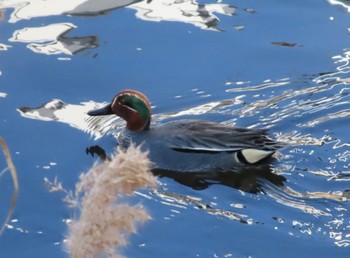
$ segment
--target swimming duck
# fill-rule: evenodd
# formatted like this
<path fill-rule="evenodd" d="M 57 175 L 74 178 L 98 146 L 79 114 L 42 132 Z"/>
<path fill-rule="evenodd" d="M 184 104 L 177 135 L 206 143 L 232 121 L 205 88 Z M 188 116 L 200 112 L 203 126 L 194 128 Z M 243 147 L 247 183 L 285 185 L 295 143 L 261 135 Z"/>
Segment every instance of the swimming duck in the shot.
<path fill-rule="evenodd" d="M 137 145 L 141 145 L 143 150 L 149 151 L 149 157 L 158 169 L 187 172 L 222 171 L 227 171 L 238 166 L 254 165 L 260 163 L 273 155 L 274 152 L 284 145 L 271 139 L 267 135 L 267 130 L 263 129 L 252 129 L 229 126 L 218 123 L 202 120 L 179 120 L 157 125 L 151 125 L 151 121 L 152 111 L 150 102 L 145 95 L 138 91 L 126 89 L 118 93 L 113 99 L 111 103 L 104 107 L 96 110 L 89 111 L 87 114 L 91 116 L 110 115 L 114 114 L 122 118 L 126 121 L 126 128 L 122 130 L 118 137 L 119 144 L 122 148 L 126 148 L 132 143 Z"/>

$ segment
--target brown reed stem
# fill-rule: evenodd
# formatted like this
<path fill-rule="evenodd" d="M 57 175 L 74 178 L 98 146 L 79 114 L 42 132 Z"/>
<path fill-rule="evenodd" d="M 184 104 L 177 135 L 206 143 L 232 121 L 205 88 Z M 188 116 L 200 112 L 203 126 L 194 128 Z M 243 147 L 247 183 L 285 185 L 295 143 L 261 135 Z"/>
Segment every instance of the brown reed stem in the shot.
<path fill-rule="evenodd" d="M 19 186 L 18 181 L 16 169 L 12 161 L 10 153 L 6 143 L 5 142 L 3 138 L 0 138 L 0 144 L 6 160 L 8 167 L 10 170 L 12 176 L 14 189 L 11 199 L 11 202 L 9 210 L 7 216 L 3 225 L 0 230 L 0 237 L 1 235 L 5 229 L 14 211 L 15 206 L 17 199 L 19 190 Z"/>

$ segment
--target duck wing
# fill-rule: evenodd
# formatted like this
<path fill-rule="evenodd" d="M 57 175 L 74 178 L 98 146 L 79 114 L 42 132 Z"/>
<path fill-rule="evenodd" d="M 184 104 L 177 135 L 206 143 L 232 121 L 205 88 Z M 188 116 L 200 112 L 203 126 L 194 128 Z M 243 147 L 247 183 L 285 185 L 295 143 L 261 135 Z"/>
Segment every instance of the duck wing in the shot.
<path fill-rule="evenodd" d="M 267 135 L 267 129 L 253 129 L 234 127 L 212 122 L 199 120 L 184 120 L 173 124 L 171 134 L 167 139 L 169 147 L 176 151 L 191 152 L 210 152 L 214 153 L 219 152 L 240 152 L 249 163 L 255 163 L 255 160 L 259 160 L 270 155 L 284 145 L 271 139 Z"/>

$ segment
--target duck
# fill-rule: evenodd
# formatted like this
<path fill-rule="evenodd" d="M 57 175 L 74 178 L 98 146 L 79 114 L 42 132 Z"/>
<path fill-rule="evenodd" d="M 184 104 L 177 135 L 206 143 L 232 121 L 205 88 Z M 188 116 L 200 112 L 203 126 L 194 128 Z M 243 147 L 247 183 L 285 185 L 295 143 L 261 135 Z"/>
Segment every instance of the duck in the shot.
<path fill-rule="evenodd" d="M 140 146 L 143 151 L 147 151 L 150 159 L 156 169 L 185 172 L 229 171 L 237 167 L 252 166 L 259 164 L 270 159 L 276 151 L 284 147 L 285 144 L 274 140 L 268 136 L 267 129 L 253 129 L 226 125 L 219 123 L 205 120 L 189 119 L 184 119 L 172 121 L 160 124 L 151 124 L 152 112 L 151 104 L 147 97 L 142 93 L 138 91 L 129 89 L 125 89 L 116 94 L 112 101 L 104 107 L 92 110 L 86 113 L 90 116 L 98 116 L 115 115 L 125 120 L 126 124 L 125 128 L 121 131 L 117 137 L 119 145 L 122 149 L 126 149 L 132 144 Z"/>

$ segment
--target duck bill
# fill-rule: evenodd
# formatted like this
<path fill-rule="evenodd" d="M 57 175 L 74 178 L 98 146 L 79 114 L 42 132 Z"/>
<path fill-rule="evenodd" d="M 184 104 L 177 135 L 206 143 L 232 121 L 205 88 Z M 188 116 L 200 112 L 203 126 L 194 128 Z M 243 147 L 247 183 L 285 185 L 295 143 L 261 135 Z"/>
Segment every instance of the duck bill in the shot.
<path fill-rule="evenodd" d="M 88 115 L 93 116 L 94 116 L 111 115 L 115 113 L 112 111 L 111 104 L 109 104 L 104 107 L 87 112 Z"/>

